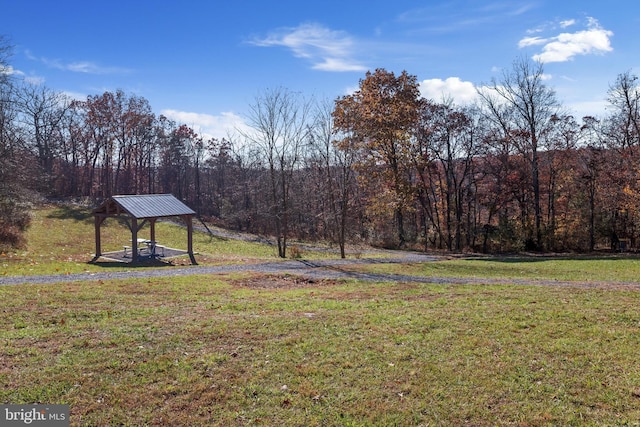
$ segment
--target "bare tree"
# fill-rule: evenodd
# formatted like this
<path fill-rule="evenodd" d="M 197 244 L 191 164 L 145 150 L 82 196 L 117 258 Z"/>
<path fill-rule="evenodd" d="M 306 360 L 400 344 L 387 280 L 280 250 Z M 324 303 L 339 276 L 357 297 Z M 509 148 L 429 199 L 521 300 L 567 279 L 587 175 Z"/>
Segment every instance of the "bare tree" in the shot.
<path fill-rule="evenodd" d="M 319 195 L 323 200 L 323 206 L 327 206 L 323 216 L 327 216 L 324 222 L 332 239 L 338 243 L 342 259 L 346 257 L 345 245 L 346 245 L 349 214 L 352 209 L 356 190 L 355 174 L 353 167 L 357 155 L 355 151 L 348 149 L 349 144 L 344 144 L 342 149 L 338 148 L 338 144 L 348 138 L 348 134 L 335 135 L 332 114 L 333 104 L 329 102 L 321 102 L 317 105 L 314 125 L 312 131 L 312 137 L 314 153 L 312 157 L 312 162 L 320 172 L 319 183 L 321 190 Z"/>
<path fill-rule="evenodd" d="M 612 112 L 608 119 L 608 137 L 610 145 L 614 148 L 623 148 L 635 146 L 640 146 L 640 87 L 637 76 L 628 71 L 619 75 L 614 83 L 609 87 L 607 100 L 612 108 Z"/>
<path fill-rule="evenodd" d="M 7 39 L 0 35 L 0 249 L 21 247 L 25 243 L 24 232 L 30 223 L 30 202 L 27 177 L 25 167 L 30 163 L 26 154 L 22 147 L 22 134 L 17 122 L 18 113 L 15 100 L 15 83 L 12 70 L 9 64 L 12 49 Z"/>
<path fill-rule="evenodd" d="M 308 143 L 311 103 L 298 94 L 283 88 L 278 88 L 264 91 L 256 97 L 254 102 L 249 108 L 248 124 L 252 130 L 244 135 L 265 162 L 269 178 L 270 203 L 269 212 L 274 223 L 279 256 L 285 258 L 289 231 L 290 199 L 290 192 L 293 173 L 299 168 L 303 147 Z"/>
<path fill-rule="evenodd" d="M 512 141 L 528 164 L 530 171 L 530 184 L 533 195 L 533 206 L 534 226 L 531 235 L 528 239 L 537 249 L 542 249 L 542 215 L 539 155 L 541 147 L 541 137 L 553 117 L 558 115 L 559 105 L 553 90 L 544 83 L 545 77 L 542 63 L 522 58 L 513 62 L 512 69 L 504 72 L 500 81 L 493 79 L 491 87 L 479 92 L 489 115 L 493 115 L 495 120 L 501 124 L 505 136 Z"/>
<path fill-rule="evenodd" d="M 619 199 L 609 205 L 611 222 L 611 229 L 612 241 L 621 238 L 629 238 L 633 243 L 636 238 L 639 220 L 637 208 L 640 204 L 640 84 L 637 76 L 628 71 L 619 75 L 613 84 L 609 87 L 607 99 L 610 105 L 610 113 L 603 121 L 604 137 L 606 145 L 611 151 L 615 151 L 619 160 L 617 165 L 609 161 L 607 168 L 607 175 L 609 179 L 613 178 L 616 183 L 611 189 L 617 191 Z M 612 242 L 612 247 L 616 246 L 616 242 Z M 625 219 L 620 221 L 621 216 Z"/>
<path fill-rule="evenodd" d="M 69 99 L 63 94 L 41 85 L 24 83 L 17 92 L 17 101 L 20 112 L 21 122 L 27 138 L 27 143 L 34 151 L 43 175 L 41 190 L 46 190 L 51 188 L 54 170 L 54 160 L 59 157 L 61 129 L 60 125 L 70 105 Z"/>
<path fill-rule="evenodd" d="M 9 64 L 9 60 L 11 53 L 11 46 L 3 36 L 0 36 L 0 162 L 7 161 L 14 149 L 17 141 L 16 135 L 15 122 L 17 111 L 15 107 L 15 94 L 12 76 L 12 70 Z M 0 171 L 6 171 L 6 165 Z"/>

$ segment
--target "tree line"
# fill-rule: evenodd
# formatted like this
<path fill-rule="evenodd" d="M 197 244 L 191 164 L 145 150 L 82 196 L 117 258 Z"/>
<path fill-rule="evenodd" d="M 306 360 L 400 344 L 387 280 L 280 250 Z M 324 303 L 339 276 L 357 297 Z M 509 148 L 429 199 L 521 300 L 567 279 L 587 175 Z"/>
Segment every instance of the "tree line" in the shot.
<path fill-rule="evenodd" d="M 549 251 L 590 251 L 600 248 L 635 248 L 638 240 L 640 119 L 637 77 L 630 72 L 619 74 L 606 95 L 609 107 L 606 117 L 584 117 L 579 120 L 565 110 L 544 78 L 543 64 L 520 58 L 497 79 L 479 89 L 475 105 L 458 106 L 452 99 L 435 100 L 422 98 L 416 76 L 379 69 L 365 74 L 355 92 L 332 101 L 317 100 L 284 88 L 267 89 L 258 94 L 248 109 L 246 128 L 225 139 L 205 138 L 190 127 L 154 113 L 147 99 L 118 90 L 73 101 L 57 90 L 15 79 L 9 71 L 10 47 L 0 39 L 0 247 L 20 247 L 29 219 L 29 204 L 39 197 L 88 200 L 95 203 L 115 194 L 171 193 L 188 204 L 202 217 L 226 227 L 275 237 L 279 256 L 286 257 L 290 238 L 331 241 L 339 247 L 344 257 L 347 243 L 365 242 L 385 247 L 434 250 L 496 252 L 530 250 Z"/>

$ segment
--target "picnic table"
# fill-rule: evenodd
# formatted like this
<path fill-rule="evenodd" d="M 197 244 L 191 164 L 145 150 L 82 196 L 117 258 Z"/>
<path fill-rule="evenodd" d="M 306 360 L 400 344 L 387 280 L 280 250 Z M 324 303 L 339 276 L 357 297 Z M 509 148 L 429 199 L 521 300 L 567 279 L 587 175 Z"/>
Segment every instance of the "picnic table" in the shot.
<path fill-rule="evenodd" d="M 138 238 L 137 240 L 138 246 L 138 256 L 147 256 L 153 258 L 164 256 L 164 252 L 165 246 L 159 245 L 157 241 Z M 124 245 L 124 254 L 126 258 L 128 250 L 131 250 L 131 247 L 127 245 Z M 146 249 L 146 255 L 144 252 Z"/>

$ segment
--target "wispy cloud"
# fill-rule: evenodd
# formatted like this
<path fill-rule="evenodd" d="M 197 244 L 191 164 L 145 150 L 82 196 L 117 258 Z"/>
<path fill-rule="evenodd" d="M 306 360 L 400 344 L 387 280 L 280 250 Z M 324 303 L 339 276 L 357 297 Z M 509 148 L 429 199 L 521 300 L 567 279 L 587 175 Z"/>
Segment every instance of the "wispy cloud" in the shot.
<path fill-rule="evenodd" d="M 34 75 L 28 75 L 22 71 L 16 69 L 9 65 L 5 66 L 0 66 L 0 77 L 1 75 L 16 77 L 23 80 L 25 82 L 35 85 L 39 85 L 44 84 L 45 78 L 40 76 Z"/>
<path fill-rule="evenodd" d="M 547 43 L 548 39 L 547 39 L 540 37 L 525 37 L 519 41 L 518 46 L 520 48 L 528 47 L 530 46 L 541 45 Z"/>
<path fill-rule="evenodd" d="M 333 30 L 316 23 L 306 23 L 293 28 L 282 28 L 274 31 L 264 38 L 255 38 L 250 41 L 253 45 L 264 47 L 284 47 L 290 49 L 294 56 L 310 60 L 313 69 L 336 72 L 355 71 L 365 71 L 367 68 L 354 59 L 353 54 L 355 42 L 346 32 Z"/>
<path fill-rule="evenodd" d="M 575 19 L 568 19 L 570 20 L 565 20 L 560 22 L 559 24 L 561 28 L 566 28 L 571 26 L 575 24 L 576 23 Z"/>
<path fill-rule="evenodd" d="M 214 115 L 203 113 L 189 112 L 170 109 L 165 109 L 160 112 L 168 118 L 180 124 L 185 124 L 192 128 L 206 139 L 213 138 L 222 139 L 241 131 L 246 130 L 246 124 L 240 116 L 232 112 L 223 112 L 219 115 Z"/>
<path fill-rule="evenodd" d="M 525 37 L 519 41 L 518 46 L 522 48 L 533 46 L 542 46 L 541 51 L 533 55 L 533 59 L 546 63 L 553 62 L 565 62 L 571 60 L 578 55 L 601 54 L 612 51 L 611 40 L 610 40 L 613 35 L 612 31 L 604 29 L 595 18 L 587 18 L 586 29 L 573 32 L 563 32 L 557 35 L 550 37 Z M 565 28 L 576 23 L 573 19 L 559 22 L 560 28 Z"/>
<path fill-rule="evenodd" d="M 118 74 L 129 73 L 131 70 L 122 67 L 108 66 L 103 66 L 91 61 L 85 61 L 65 62 L 59 59 L 53 59 L 45 57 L 41 57 L 34 55 L 29 51 L 25 51 L 25 55 L 31 60 L 40 62 L 48 67 L 60 70 L 88 74 Z"/>
<path fill-rule="evenodd" d="M 426 6 L 421 6 L 407 11 L 397 16 L 396 20 L 401 23 L 419 25 L 422 32 L 441 33 L 450 33 L 468 30 L 510 20 L 514 17 L 524 14 L 536 6 L 527 0 L 505 2 L 501 1 L 489 2 L 478 6 L 477 2 L 461 1 L 437 2 L 433 4 L 425 2 Z"/>

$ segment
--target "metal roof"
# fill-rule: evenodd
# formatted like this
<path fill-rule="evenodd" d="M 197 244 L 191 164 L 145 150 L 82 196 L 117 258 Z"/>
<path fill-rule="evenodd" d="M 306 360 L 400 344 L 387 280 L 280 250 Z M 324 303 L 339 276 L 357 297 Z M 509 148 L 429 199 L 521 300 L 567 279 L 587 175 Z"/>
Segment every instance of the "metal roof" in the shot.
<path fill-rule="evenodd" d="M 139 219 L 187 215 L 193 215 L 195 212 L 171 194 L 152 194 L 148 195 L 119 195 L 113 196 L 104 202 L 101 206 L 94 210 L 94 213 L 110 215 L 123 213 L 123 211 L 132 216 Z"/>

